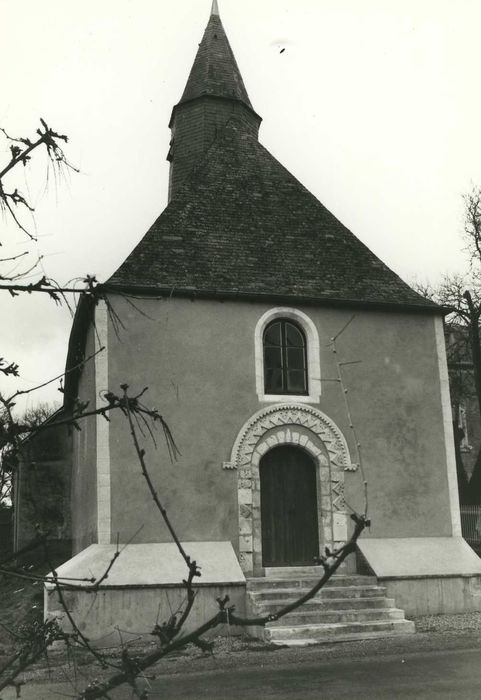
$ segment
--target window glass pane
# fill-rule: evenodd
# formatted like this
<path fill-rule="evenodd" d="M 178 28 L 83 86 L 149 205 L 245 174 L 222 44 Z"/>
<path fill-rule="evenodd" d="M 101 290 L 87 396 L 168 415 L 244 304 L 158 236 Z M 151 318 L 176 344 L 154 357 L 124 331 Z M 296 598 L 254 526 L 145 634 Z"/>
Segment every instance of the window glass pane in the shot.
<path fill-rule="evenodd" d="M 287 390 L 292 393 L 300 393 L 298 394 L 306 393 L 307 387 L 306 389 L 305 372 L 300 370 L 291 370 L 287 372 Z"/>
<path fill-rule="evenodd" d="M 263 340 L 264 350 L 264 388 L 267 394 L 307 394 L 306 340 L 302 331 L 295 322 L 291 322 L 287 319 L 282 318 L 268 325 L 264 332 Z"/>
<path fill-rule="evenodd" d="M 265 332 L 264 337 L 264 344 L 279 347 L 281 344 L 281 325 L 279 321 L 268 326 Z"/>
<path fill-rule="evenodd" d="M 283 377 L 281 368 L 275 369 L 270 369 L 266 368 L 265 373 L 265 392 L 273 394 L 278 393 L 282 393 L 284 389 L 283 386 Z"/>
<path fill-rule="evenodd" d="M 304 348 L 287 348 L 287 369 L 297 369 L 304 370 Z"/>
<path fill-rule="evenodd" d="M 304 339 L 302 334 L 300 330 L 294 325 L 290 323 L 286 322 L 286 336 L 287 346 L 302 347 L 304 346 Z"/>
<path fill-rule="evenodd" d="M 282 364 L 281 348 L 271 347 L 265 347 L 264 352 L 265 366 L 270 369 L 275 368 L 281 368 Z"/>

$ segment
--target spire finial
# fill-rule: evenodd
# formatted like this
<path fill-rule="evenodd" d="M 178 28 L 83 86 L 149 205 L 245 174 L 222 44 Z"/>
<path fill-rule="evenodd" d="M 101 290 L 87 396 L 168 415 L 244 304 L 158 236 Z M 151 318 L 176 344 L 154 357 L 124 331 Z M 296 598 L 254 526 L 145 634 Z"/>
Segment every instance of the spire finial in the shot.
<path fill-rule="evenodd" d="M 219 12 L 217 0 L 213 0 L 212 4 L 211 15 L 214 15 L 219 16 Z"/>

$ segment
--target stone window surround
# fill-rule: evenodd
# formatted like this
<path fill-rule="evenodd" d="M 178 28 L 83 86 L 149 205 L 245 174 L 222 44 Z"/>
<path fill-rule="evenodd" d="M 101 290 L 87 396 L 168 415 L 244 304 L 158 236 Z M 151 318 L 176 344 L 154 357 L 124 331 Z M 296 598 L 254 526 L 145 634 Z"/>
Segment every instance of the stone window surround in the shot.
<path fill-rule="evenodd" d="M 264 331 L 268 324 L 278 318 L 286 318 L 295 321 L 305 333 L 307 346 L 307 371 L 308 395 L 288 395 L 289 399 L 301 403 L 319 403 L 321 392 L 320 351 L 319 338 L 316 326 L 310 318 L 303 312 L 297 309 L 289 307 L 276 307 L 265 312 L 257 322 L 255 330 L 255 366 L 256 390 L 259 400 L 263 402 L 279 402 L 285 394 L 266 394 L 264 390 L 264 366 L 263 337 Z"/>
<path fill-rule="evenodd" d="M 259 464 L 262 456 L 270 449 L 279 445 L 293 445 L 305 450 L 313 459 L 316 465 L 318 489 L 318 507 L 320 534 L 320 543 L 338 546 L 344 543 L 348 536 L 348 516 L 344 499 L 344 471 L 354 471 L 357 465 L 352 465 L 346 441 L 337 425 L 327 416 L 317 409 L 295 403 L 283 403 L 260 410 L 247 421 L 239 433 L 233 447 L 230 462 L 225 464 L 225 468 L 237 469 L 239 532 L 239 561 L 245 575 L 259 575 L 263 574 L 260 503 L 260 483 Z"/>

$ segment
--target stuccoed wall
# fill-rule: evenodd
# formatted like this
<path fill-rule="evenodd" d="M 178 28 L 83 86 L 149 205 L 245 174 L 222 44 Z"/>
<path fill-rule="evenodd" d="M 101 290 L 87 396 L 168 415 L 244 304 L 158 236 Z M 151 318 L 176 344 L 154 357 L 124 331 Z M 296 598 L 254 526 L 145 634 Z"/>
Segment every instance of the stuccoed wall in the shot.
<path fill-rule="evenodd" d="M 111 296 L 111 302 L 126 328 L 119 340 L 109 325 L 109 389 L 118 392 L 120 383 L 128 382 L 130 394 L 149 386 L 143 402 L 158 408 L 169 424 L 181 454 L 175 464 L 170 462 L 161 431 L 157 431 L 157 450 L 148 438 L 143 439 L 150 472 L 181 540 L 230 540 L 238 547 L 237 471 L 222 470 L 222 463 L 228 460 L 235 439 L 244 422 L 265 405 L 258 402 L 255 385 L 254 330 L 259 317 L 274 305 L 259 303 L 174 299 L 134 299 L 135 305 L 144 315 L 119 296 Z M 439 381 L 433 315 L 360 311 L 338 341 L 339 357 L 344 361 L 363 361 L 344 368 L 353 416 L 362 446 L 369 489 L 371 528 L 364 536 L 403 537 L 452 535 Z M 110 441 L 112 536 L 126 542 L 141 526 L 135 542 L 168 541 L 170 536 L 160 520 L 143 479 L 123 415 L 111 416 Z M 322 378 L 336 377 L 334 361 L 328 344 L 354 313 L 349 310 L 296 305 L 314 321 L 319 332 Z M 338 383 L 324 382 L 319 403 L 314 404 L 337 424 L 347 438 L 353 462 L 356 456 Z M 355 508 L 363 508 L 360 472 L 345 472 L 346 501 Z M 77 506 L 88 491 L 90 501 L 94 478 L 90 461 L 76 497 Z M 90 374 L 84 373 L 82 391 L 89 389 Z M 89 510 L 87 523 L 82 526 L 84 537 L 92 518 Z"/>
<path fill-rule="evenodd" d="M 81 431 L 73 430 L 72 489 L 71 505 L 72 509 L 72 540 L 73 552 L 77 553 L 90 544 L 97 541 L 97 494 L 96 471 L 96 420 L 94 416 L 83 419 L 80 423 Z M 95 361 L 89 360 L 83 367 L 79 382 L 79 401 L 89 401 L 88 411 L 95 408 Z M 93 328 L 89 327 L 85 348 L 85 358 L 90 357 L 94 352 L 95 341 Z"/>

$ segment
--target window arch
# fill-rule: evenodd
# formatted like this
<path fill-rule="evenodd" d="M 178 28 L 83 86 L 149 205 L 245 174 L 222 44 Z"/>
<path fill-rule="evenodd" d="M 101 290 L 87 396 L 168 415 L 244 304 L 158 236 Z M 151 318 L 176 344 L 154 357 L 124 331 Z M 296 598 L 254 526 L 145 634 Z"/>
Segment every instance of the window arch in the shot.
<path fill-rule="evenodd" d="M 320 367 L 320 349 L 318 332 L 316 326 L 308 315 L 297 309 L 290 307 L 276 307 L 268 310 L 259 318 L 255 330 L 255 356 L 256 390 L 260 402 L 278 402 L 281 395 L 287 395 L 293 400 L 299 403 L 319 403 L 321 392 Z M 273 394 L 272 378 L 267 376 L 267 370 L 272 369 L 272 363 L 266 363 L 270 366 L 265 367 L 265 339 L 270 326 L 279 321 L 289 323 L 302 335 L 304 342 L 304 361 L 305 381 L 304 386 L 291 384 L 291 392 L 277 391 Z M 301 375 L 292 375 L 292 380 L 299 379 Z"/>
<path fill-rule="evenodd" d="M 264 376 L 264 389 L 266 394 L 299 395 L 308 395 L 307 354 L 307 344 L 304 332 L 298 324 L 287 318 L 280 318 L 272 321 L 265 328 L 263 336 Z"/>

